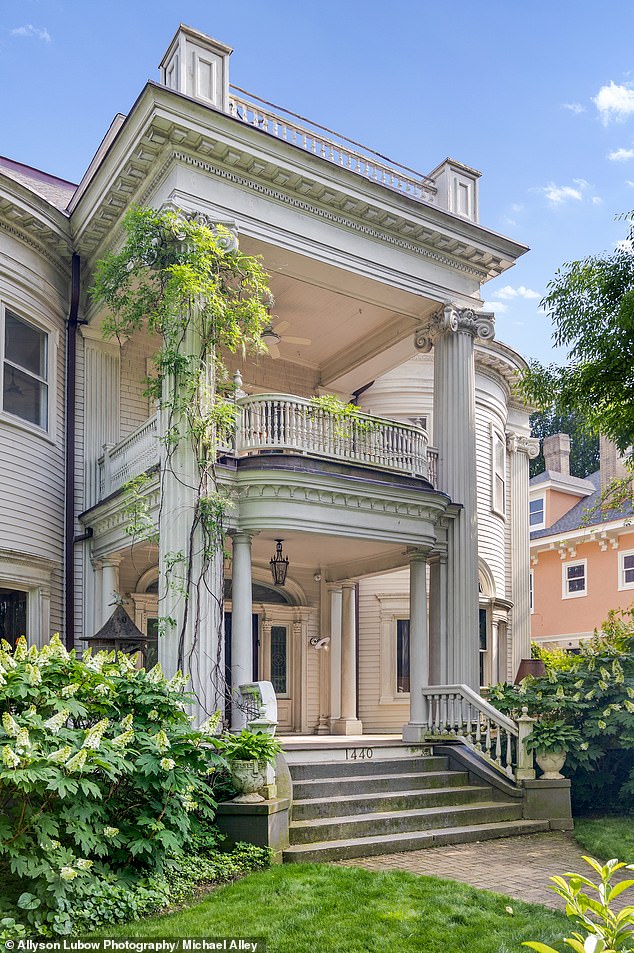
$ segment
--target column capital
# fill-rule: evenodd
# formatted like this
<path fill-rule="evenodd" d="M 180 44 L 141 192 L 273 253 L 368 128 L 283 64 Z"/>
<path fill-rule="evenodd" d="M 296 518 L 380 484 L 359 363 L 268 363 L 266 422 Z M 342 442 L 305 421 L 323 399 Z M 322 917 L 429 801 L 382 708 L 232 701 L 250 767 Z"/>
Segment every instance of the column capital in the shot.
<path fill-rule="evenodd" d="M 238 250 L 238 227 L 235 220 L 223 219 L 219 214 L 211 214 L 199 209 L 185 209 L 172 200 L 163 205 L 161 211 L 172 211 L 183 220 L 204 226 L 210 229 L 217 238 L 219 245 L 223 251 L 229 252 Z"/>
<path fill-rule="evenodd" d="M 251 532 L 246 532 L 238 530 L 232 530 L 228 532 L 233 544 L 238 543 L 250 544 L 252 540 L 254 535 L 257 535 L 257 533 Z"/>
<path fill-rule="evenodd" d="M 540 441 L 536 438 L 534 438 L 512 432 L 508 432 L 506 435 L 507 450 L 511 453 L 525 453 L 529 459 L 533 459 L 538 456 L 540 448 Z"/>
<path fill-rule="evenodd" d="M 470 334 L 474 339 L 485 340 L 492 340 L 495 335 L 495 321 L 493 313 L 478 312 L 469 308 L 459 308 L 448 302 L 431 317 L 428 328 L 418 330 L 415 335 L 415 345 L 418 351 L 429 352 L 437 338 L 445 334 L 463 333 Z"/>
<path fill-rule="evenodd" d="M 102 567 L 109 567 L 116 568 L 120 565 L 122 558 L 123 554 L 119 553 L 111 553 L 113 554 L 102 555 L 99 561 Z"/>

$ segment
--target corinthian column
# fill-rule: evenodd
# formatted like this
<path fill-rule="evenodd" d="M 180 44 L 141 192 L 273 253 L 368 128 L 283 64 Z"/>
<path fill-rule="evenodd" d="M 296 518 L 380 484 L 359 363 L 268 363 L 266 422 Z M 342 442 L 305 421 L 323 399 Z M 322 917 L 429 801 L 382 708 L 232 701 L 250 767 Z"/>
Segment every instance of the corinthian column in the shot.
<path fill-rule="evenodd" d="M 522 658 L 530 658 L 530 594 L 529 590 L 530 562 L 529 485 L 529 460 L 535 458 L 539 452 L 539 440 L 514 433 L 508 433 L 507 438 L 507 448 L 510 455 L 510 510 L 511 532 L 511 597 L 514 605 L 512 620 L 512 677 L 515 677 Z"/>
<path fill-rule="evenodd" d="M 434 441 L 438 449 L 438 487 L 463 508 L 448 529 L 448 595 L 452 608 L 452 626 L 448 629 L 447 674 L 449 683 L 465 683 L 475 690 L 479 690 L 478 639 L 478 563 L 477 530 L 474 347 L 475 338 L 488 340 L 494 337 L 493 315 L 477 314 L 469 309 L 459 310 L 447 305 L 436 317 L 433 329 L 434 341 Z"/>

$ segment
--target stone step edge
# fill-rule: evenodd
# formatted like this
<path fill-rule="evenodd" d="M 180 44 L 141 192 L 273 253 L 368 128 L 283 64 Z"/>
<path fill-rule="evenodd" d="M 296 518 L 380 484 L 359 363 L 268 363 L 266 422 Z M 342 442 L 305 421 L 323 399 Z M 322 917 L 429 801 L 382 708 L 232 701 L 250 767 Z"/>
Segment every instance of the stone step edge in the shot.
<path fill-rule="evenodd" d="M 460 826 L 417 832 L 400 832 L 392 834 L 370 836 L 292 845 L 284 849 L 283 855 L 297 856 L 334 850 L 343 850 L 358 847 L 393 846 L 384 852 L 391 854 L 414 850 L 419 848 L 404 848 L 399 851 L 397 844 L 409 842 L 440 846 L 451 839 L 468 836 L 470 840 L 477 840 L 476 834 L 486 839 L 502 838 L 524 834 L 546 832 L 550 829 L 548 820 L 529 820 L 519 819 L 510 821 L 493 822 L 477 825 Z"/>
<path fill-rule="evenodd" d="M 289 765 L 331 762 L 378 761 L 398 760 L 427 757 L 433 757 L 431 745 L 409 745 L 392 743 L 390 744 L 374 744 L 370 745 L 350 744 L 325 748 L 321 746 L 295 748 L 283 746 L 282 751 Z M 346 751 L 370 751 L 374 752 L 371 757 L 346 757 Z"/>
<path fill-rule="evenodd" d="M 434 807 L 405 810 L 374 812 L 358 815 L 348 815 L 324 818 L 317 818 L 301 821 L 291 821 L 290 828 L 302 829 L 315 827 L 320 825 L 330 827 L 340 824 L 347 824 L 374 821 L 378 823 L 395 817 L 402 818 L 408 817 L 412 818 L 419 817 L 423 819 L 441 813 L 450 813 L 455 814 L 468 811 L 519 808 L 517 804 L 510 802 L 488 800 L 472 804 L 444 805 Z"/>
<path fill-rule="evenodd" d="M 427 796 L 431 797 L 436 795 L 461 793 L 467 791 L 490 795 L 492 790 L 488 785 L 471 785 L 467 785 L 398 791 L 376 792 L 353 794 L 341 794 L 340 796 L 293 799 L 293 807 L 321 804 L 341 803 L 349 801 L 357 802 L 362 801 L 368 801 L 373 799 L 394 797 L 399 798 L 411 796 Z M 502 805 L 507 802 L 494 802 Z M 451 808 L 452 804 L 445 807 Z"/>
<path fill-rule="evenodd" d="M 409 778 L 413 779 L 428 778 L 449 777 L 459 775 L 468 776 L 467 770 L 440 770 L 438 771 L 400 772 L 378 775 L 358 775 L 342 777 L 324 777 L 304 779 L 293 779 L 295 785 L 330 783 L 340 783 L 344 784 L 375 781 L 393 780 L 396 776 L 399 780 Z M 341 762 L 335 762 L 336 765 Z"/>

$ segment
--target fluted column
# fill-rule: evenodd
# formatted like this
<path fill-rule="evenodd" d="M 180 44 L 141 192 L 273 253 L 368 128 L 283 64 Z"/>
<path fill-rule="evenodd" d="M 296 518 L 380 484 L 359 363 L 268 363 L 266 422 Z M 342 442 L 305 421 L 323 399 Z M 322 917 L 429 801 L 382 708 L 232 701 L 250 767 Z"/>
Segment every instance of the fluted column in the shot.
<path fill-rule="evenodd" d="M 231 729 L 239 732 L 246 724 L 246 716 L 239 706 L 240 696 L 238 686 L 253 681 L 252 603 L 251 536 L 245 533 L 237 533 L 232 536 L 233 548 L 232 572 L 231 665 L 231 688 L 232 708 Z"/>
<path fill-rule="evenodd" d="M 355 586 L 354 582 L 343 582 L 342 588 L 341 641 L 341 711 L 339 719 L 335 722 L 334 729 L 335 734 L 354 735 L 362 734 L 362 725 L 357 716 L 356 685 L 356 629 Z"/>
<path fill-rule="evenodd" d="M 437 316 L 433 330 L 434 356 L 434 440 L 439 452 L 438 467 L 438 487 L 463 508 L 451 523 L 448 532 L 448 581 L 449 601 L 452 606 L 452 623 L 448 630 L 447 660 L 448 664 L 447 678 L 449 683 L 465 683 L 475 690 L 479 689 L 478 642 L 478 568 L 476 470 L 474 339 L 492 339 L 494 335 L 494 317 L 448 306 Z"/>
<path fill-rule="evenodd" d="M 410 624 L 409 628 L 410 670 L 410 719 L 403 729 L 403 740 L 409 742 L 419 742 L 423 740 L 427 725 L 427 705 L 422 690 L 429 685 L 429 651 L 427 617 L 426 574 L 426 552 L 418 551 L 410 555 Z"/>
<path fill-rule="evenodd" d="M 530 658 L 530 550 L 529 495 L 529 461 L 539 454 L 539 443 L 537 439 L 509 432 L 507 436 L 507 446 L 510 456 L 510 509 L 511 531 L 511 598 L 513 603 L 512 626 L 512 641 L 511 674 L 514 679 L 522 658 Z"/>

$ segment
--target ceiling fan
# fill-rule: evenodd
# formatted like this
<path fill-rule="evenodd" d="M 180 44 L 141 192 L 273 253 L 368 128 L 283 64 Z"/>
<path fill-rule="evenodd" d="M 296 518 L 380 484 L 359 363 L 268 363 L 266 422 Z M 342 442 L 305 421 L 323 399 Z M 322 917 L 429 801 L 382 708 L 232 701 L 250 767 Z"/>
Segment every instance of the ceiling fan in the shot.
<path fill-rule="evenodd" d="M 273 326 L 272 321 L 264 330 L 262 334 L 262 339 L 266 345 L 270 356 L 275 360 L 279 359 L 281 355 L 279 348 L 280 344 L 310 345 L 313 339 L 285 335 L 284 331 L 291 326 L 289 321 L 284 320 Z"/>

